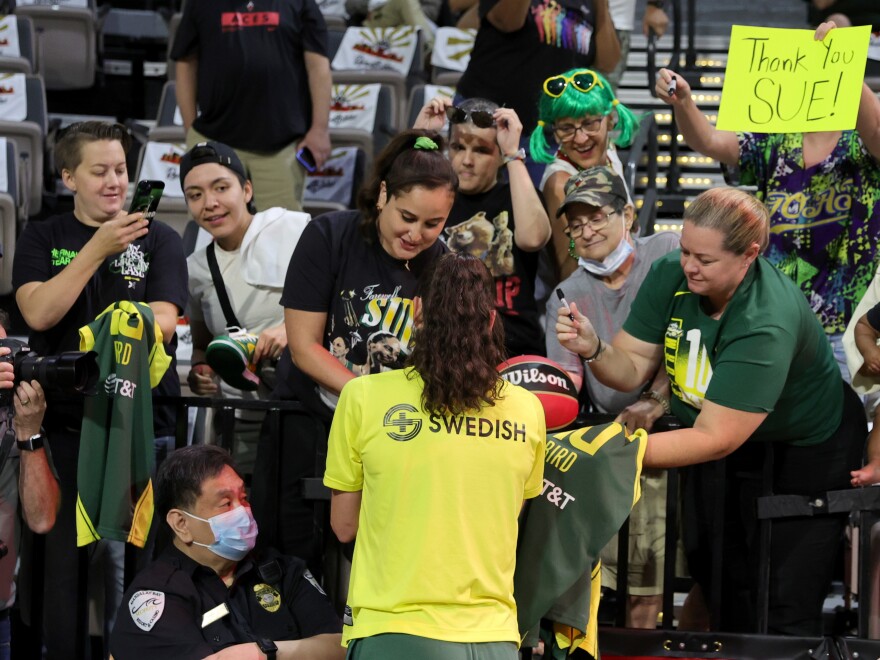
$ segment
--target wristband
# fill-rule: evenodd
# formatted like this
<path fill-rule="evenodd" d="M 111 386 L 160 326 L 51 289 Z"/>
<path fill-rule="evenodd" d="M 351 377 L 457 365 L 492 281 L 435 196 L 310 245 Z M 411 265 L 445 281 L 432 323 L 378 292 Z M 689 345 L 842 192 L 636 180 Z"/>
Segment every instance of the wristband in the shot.
<path fill-rule="evenodd" d="M 520 148 L 518 151 L 513 154 L 509 155 L 505 155 L 502 160 L 502 165 L 506 165 L 516 160 L 520 160 L 525 161 L 526 155 L 524 148 Z"/>
<path fill-rule="evenodd" d="M 648 399 L 656 401 L 661 405 L 666 415 L 671 415 L 671 408 L 669 400 L 661 395 L 658 391 L 650 390 L 642 393 L 640 399 L 646 400 Z"/>
<path fill-rule="evenodd" d="M 583 363 L 590 363 L 598 360 L 605 347 L 601 339 L 597 335 L 598 344 L 595 352 L 591 356 L 587 357 L 582 357 Z"/>

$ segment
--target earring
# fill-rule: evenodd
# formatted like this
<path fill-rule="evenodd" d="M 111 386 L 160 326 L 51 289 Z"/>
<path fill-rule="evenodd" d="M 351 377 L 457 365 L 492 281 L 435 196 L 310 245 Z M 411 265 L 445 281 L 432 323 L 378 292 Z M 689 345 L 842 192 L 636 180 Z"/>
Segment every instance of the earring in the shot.
<path fill-rule="evenodd" d="M 574 239 L 569 238 L 569 244 L 568 253 L 571 258 L 576 259 L 579 257 L 575 251 L 575 243 Z"/>

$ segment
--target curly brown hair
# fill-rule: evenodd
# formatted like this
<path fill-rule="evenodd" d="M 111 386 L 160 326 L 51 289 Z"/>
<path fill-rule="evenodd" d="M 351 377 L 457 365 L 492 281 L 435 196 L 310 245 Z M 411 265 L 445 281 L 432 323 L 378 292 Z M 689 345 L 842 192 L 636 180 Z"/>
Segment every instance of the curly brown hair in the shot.
<path fill-rule="evenodd" d="M 414 348 L 409 361 L 424 381 L 422 396 L 423 409 L 428 413 L 457 415 L 489 405 L 499 398 L 503 383 L 496 366 L 504 360 L 504 342 L 503 325 L 499 319 L 491 320 L 495 313 L 494 280 L 488 269 L 480 259 L 464 253 L 447 253 L 435 261 L 425 276 L 422 286 L 422 308 L 420 322 L 414 333 Z"/>

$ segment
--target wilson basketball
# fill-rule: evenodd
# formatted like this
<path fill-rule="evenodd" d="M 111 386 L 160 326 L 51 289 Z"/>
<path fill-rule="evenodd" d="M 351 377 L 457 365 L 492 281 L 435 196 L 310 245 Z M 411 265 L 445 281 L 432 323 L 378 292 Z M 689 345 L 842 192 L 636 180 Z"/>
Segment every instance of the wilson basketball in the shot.
<path fill-rule="evenodd" d="M 544 357 L 533 355 L 526 355 L 509 359 L 499 365 L 498 369 L 504 379 L 513 384 L 521 386 L 535 394 L 541 402 L 544 408 L 547 430 L 552 431 L 566 427 L 574 421 L 578 412 L 578 394 L 574 383 L 564 369 L 558 364 Z"/>

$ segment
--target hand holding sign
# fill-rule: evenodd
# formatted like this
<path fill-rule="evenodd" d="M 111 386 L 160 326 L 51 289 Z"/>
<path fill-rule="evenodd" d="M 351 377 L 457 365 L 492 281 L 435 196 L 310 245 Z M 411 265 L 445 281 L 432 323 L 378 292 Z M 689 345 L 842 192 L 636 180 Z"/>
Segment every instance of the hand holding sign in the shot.
<path fill-rule="evenodd" d="M 870 34 L 870 26 L 833 29 L 834 23 L 825 23 L 817 31 L 733 26 L 724 85 L 716 128 L 723 130 L 765 132 L 807 132 L 855 129 Z"/>

